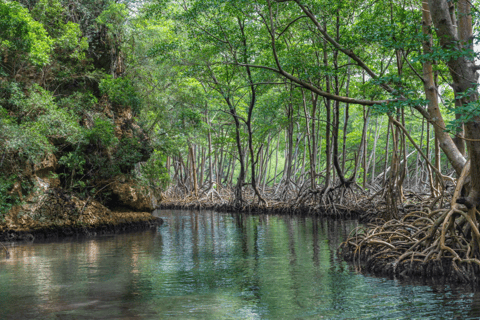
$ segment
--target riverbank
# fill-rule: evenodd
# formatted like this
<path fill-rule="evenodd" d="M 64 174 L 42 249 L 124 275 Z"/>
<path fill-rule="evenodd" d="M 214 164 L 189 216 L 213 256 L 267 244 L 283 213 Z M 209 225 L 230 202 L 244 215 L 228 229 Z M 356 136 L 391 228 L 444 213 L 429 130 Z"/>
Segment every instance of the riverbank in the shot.
<path fill-rule="evenodd" d="M 28 227 L 24 225 L 8 226 L 4 224 L 0 226 L 0 241 L 27 241 L 51 239 L 56 239 L 80 235 L 85 236 L 104 234 L 115 234 L 120 232 L 145 230 L 156 227 L 163 224 L 163 220 L 154 216 L 150 213 L 146 212 L 141 213 L 137 212 L 110 212 L 109 216 L 102 217 L 91 223 L 85 222 L 85 218 L 65 224 L 58 224 L 52 221 Z"/>
<path fill-rule="evenodd" d="M 74 235 L 84 235 L 114 233 L 121 231 L 146 229 L 154 227 L 162 223 L 162 220 L 153 216 L 150 211 L 134 210 L 130 207 L 123 206 L 121 201 L 117 202 L 119 206 L 112 209 L 108 208 L 96 200 L 81 199 L 60 189 L 49 189 L 32 196 L 22 204 L 12 208 L 0 223 L 0 241 L 10 241 L 68 237 Z"/>
<path fill-rule="evenodd" d="M 243 192 L 243 200 L 241 204 L 235 203 L 233 190 L 228 188 L 204 190 L 196 194 L 179 192 L 174 187 L 162 193 L 162 201 L 158 204 L 157 209 L 215 210 L 225 212 L 233 212 L 267 214 L 312 215 L 329 218 L 340 219 L 357 219 L 361 222 L 373 222 L 387 210 L 386 203 L 381 193 L 359 192 L 355 194 L 349 189 L 332 188 L 326 191 L 320 190 L 313 192 L 307 190 L 301 193 L 285 192 L 280 195 L 272 188 L 265 189 L 262 194 L 265 202 L 258 200 L 253 191 L 246 188 Z M 425 206 L 428 198 L 423 199 L 421 195 L 410 192 L 405 192 L 405 203 L 397 209 L 400 215 L 404 215 L 411 211 L 418 210 Z"/>

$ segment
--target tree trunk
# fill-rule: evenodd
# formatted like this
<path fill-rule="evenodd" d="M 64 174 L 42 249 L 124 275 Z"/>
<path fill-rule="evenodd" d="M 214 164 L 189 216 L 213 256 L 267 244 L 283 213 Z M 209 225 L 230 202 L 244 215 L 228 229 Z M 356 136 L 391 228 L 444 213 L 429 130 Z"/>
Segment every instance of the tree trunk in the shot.
<path fill-rule="evenodd" d="M 194 146 L 190 145 L 189 144 L 189 149 L 191 164 L 192 177 L 194 192 L 196 197 L 198 197 L 198 190 L 197 179 L 196 170 Z"/>
<path fill-rule="evenodd" d="M 390 120 L 388 120 L 386 137 L 385 156 L 384 166 L 383 183 L 382 185 L 384 186 L 386 185 L 387 169 L 388 160 L 389 150 L 389 146 L 390 128 Z"/>
<path fill-rule="evenodd" d="M 344 114 L 343 138 L 342 155 L 342 171 L 345 172 L 346 154 L 346 148 L 347 132 L 349 116 L 349 103 L 346 103 Z M 350 76 L 350 66 L 348 66 L 347 69 L 347 77 L 346 90 L 346 94 L 347 98 L 349 96 Z M 350 57 L 348 60 L 349 64 L 350 62 Z"/>
<path fill-rule="evenodd" d="M 472 44 L 473 37 L 471 25 L 463 24 L 459 28 L 458 33 L 463 35 L 462 38 L 469 39 L 467 43 L 462 43 L 455 31 L 455 21 L 452 21 L 448 12 L 448 4 L 447 0 L 429 0 L 429 6 L 433 23 L 442 48 L 451 50 L 462 51 L 472 48 Z M 459 100 L 463 106 L 478 100 L 478 95 L 476 89 L 478 81 L 478 75 L 475 69 L 474 60 L 464 55 L 452 57 L 447 63 L 453 82 L 453 87 L 456 93 L 462 93 L 463 98 Z M 480 205 L 480 116 L 474 115 L 465 121 L 465 134 L 467 141 L 467 148 L 471 163 L 471 186 L 470 191 L 465 203 L 468 207 L 475 207 Z M 465 0 L 462 5 L 468 7 L 468 1 Z M 465 12 L 469 12 L 471 10 L 461 9 Z M 457 148 L 458 155 L 461 155 Z"/>
<path fill-rule="evenodd" d="M 170 169 L 171 165 L 171 157 L 169 156 L 167 156 L 166 163 L 166 171 L 169 177 L 170 177 L 171 174 L 170 173 L 171 167 Z"/>
<path fill-rule="evenodd" d="M 367 173 L 368 169 L 367 164 L 367 157 L 368 141 L 366 132 L 367 132 L 368 125 L 369 119 L 364 106 L 363 114 L 364 116 L 364 133 L 366 134 L 362 134 L 362 138 L 363 150 L 362 155 L 363 161 L 363 189 L 366 189 L 367 177 Z"/>
<path fill-rule="evenodd" d="M 461 0 L 457 2 L 458 16 L 458 28 L 457 30 L 458 36 L 464 47 L 472 49 L 471 37 L 472 33 L 472 25 L 471 6 L 468 0 Z M 456 135 L 454 141 L 458 149 L 464 157 L 466 154 L 464 136 L 464 127 L 463 123 L 457 127 Z M 460 99 L 458 99 L 458 94 L 455 90 L 455 107 L 457 108 L 462 106 L 462 103 Z M 459 121 L 461 117 L 461 113 L 455 112 L 456 120 Z"/>
<path fill-rule="evenodd" d="M 375 124 L 374 143 L 373 145 L 372 156 L 371 160 L 369 162 L 369 168 L 371 164 L 371 180 L 373 185 L 375 175 L 376 163 L 376 151 L 377 143 L 379 136 L 379 130 L 378 121 L 378 117 L 374 120 L 376 120 Z"/>
<path fill-rule="evenodd" d="M 423 42 L 423 50 L 425 54 L 432 53 L 432 43 L 433 43 L 430 32 L 432 21 L 432 17 L 442 47 L 447 48 L 454 48 L 461 50 L 454 24 L 451 20 L 449 9 L 449 3 L 445 0 L 429 0 L 428 5 L 426 1 L 422 1 L 422 13 L 423 23 L 422 30 L 427 40 Z M 448 134 L 444 129 L 445 125 L 438 104 L 438 100 L 433 75 L 432 64 L 427 61 L 423 64 L 424 86 L 427 100 L 429 100 L 428 109 L 429 115 L 434 125 L 435 134 L 439 141 L 440 146 L 459 176 L 466 161 L 462 154 Z M 473 62 L 464 57 L 461 57 L 447 62 L 451 74 L 454 81 L 454 91 L 458 93 L 466 91 L 473 86 L 470 82 L 476 83 L 478 77 L 473 68 Z M 472 99 L 476 100 L 476 96 Z"/>
<path fill-rule="evenodd" d="M 234 152 L 232 155 L 232 168 L 228 182 L 228 184 L 230 187 L 233 186 L 233 177 L 235 172 L 236 162 L 236 156 Z"/>
<path fill-rule="evenodd" d="M 213 187 L 213 172 L 212 153 L 213 153 L 212 148 L 212 142 L 210 126 L 210 122 L 208 117 L 208 113 L 206 111 L 206 118 L 208 127 L 209 127 L 207 132 L 208 146 L 209 175 L 209 188 Z"/>
<path fill-rule="evenodd" d="M 201 188 L 204 186 L 204 179 L 205 167 L 206 157 L 205 153 L 205 149 L 202 145 L 201 152 L 201 165 L 200 176 L 199 180 Z"/>
<path fill-rule="evenodd" d="M 304 113 L 306 120 L 307 141 L 308 151 L 310 162 L 309 160 L 310 166 L 310 187 L 313 191 L 316 188 L 315 179 L 315 134 L 314 129 L 315 131 L 315 124 L 314 126 L 315 120 L 313 119 L 311 120 L 312 125 L 310 127 L 310 120 L 309 115 L 307 111 L 306 104 L 306 99 L 305 94 L 303 90 L 301 90 L 303 100 Z M 315 114 L 316 104 L 312 104 L 312 119 Z"/>
<path fill-rule="evenodd" d="M 294 129 L 293 116 L 293 107 L 291 102 L 288 102 L 287 109 L 288 124 L 287 135 L 287 140 L 288 149 L 286 149 L 285 167 L 284 171 L 285 177 L 285 182 L 287 185 L 290 183 L 292 171 L 293 151 L 293 133 Z"/>
<path fill-rule="evenodd" d="M 275 165 L 274 176 L 273 185 L 275 185 L 277 175 L 278 163 L 278 155 L 280 139 L 280 135 L 279 137 L 278 135 L 277 140 L 276 156 Z"/>

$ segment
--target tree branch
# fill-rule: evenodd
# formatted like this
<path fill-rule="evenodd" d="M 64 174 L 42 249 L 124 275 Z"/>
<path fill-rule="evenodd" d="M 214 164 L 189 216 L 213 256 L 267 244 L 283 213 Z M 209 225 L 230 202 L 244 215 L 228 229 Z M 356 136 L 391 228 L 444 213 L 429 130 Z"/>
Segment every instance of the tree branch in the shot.
<path fill-rule="evenodd" d="M 279 70 L 274 68 L 265 66 L 248 64 L 238 64 L 239 66 L 266 69 L 281 75 L 288 79 L 305 88 L 323 97 L 342 102 L 362 105 L 371 106 L 391 102 L 399 101 L 402 99 L 382 100 L 368 100 L 356 99 L 348 97 L 340 96 L 323 91 L 312 85 L 298 78 L 283 70 Z"/>

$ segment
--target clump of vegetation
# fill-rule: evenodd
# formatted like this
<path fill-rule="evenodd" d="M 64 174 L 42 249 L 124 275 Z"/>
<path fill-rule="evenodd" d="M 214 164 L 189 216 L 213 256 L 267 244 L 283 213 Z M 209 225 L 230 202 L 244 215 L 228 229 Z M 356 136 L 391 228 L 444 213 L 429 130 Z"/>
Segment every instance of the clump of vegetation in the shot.
<path fill-rule="evenodd" d="M 4 1 L 0 3 L 0 125 L 0 219 L 15 206 L 24 204 L 30 193 L 48 186 L 61 187 L 63 191 L 84 199 L 108 200 L 110 192 L 106 186 L 118 176 L 127 176 L 136 181 L 148 184 L 146 176 L 159 177 L 151 172 L 144 176 L 134 168 L 140 162 L 147 162 L 154 149 L 150 139 L 137 119 L 142 110 L 142 99 L 133 83 L 131 74 L 126 70 L 126 42 L 129 38 L 125 22 L 127 10 L 126 6 L 107 1 L 101 4 L 93 4 L 88 1 L 77 1 L 73 6 L 61 0 L 40 0 L 36 1 Z M 160 168 L 161 164 L 157 161 L 155 167 Z M 117 37 L 121 32 L 122 38 Z"/>

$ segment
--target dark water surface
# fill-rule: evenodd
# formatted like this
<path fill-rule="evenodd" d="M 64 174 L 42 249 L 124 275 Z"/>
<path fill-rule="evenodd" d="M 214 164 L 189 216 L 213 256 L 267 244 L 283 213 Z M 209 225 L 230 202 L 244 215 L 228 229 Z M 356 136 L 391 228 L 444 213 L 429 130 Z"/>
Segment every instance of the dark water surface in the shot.
<path fill-rule="evenodd" d="M 477 319 L 480 315 L 480 294 L 460 288 L 443 285 L 429 286 L 407 284 L 399 281 L 365 276 L 357 273 L 337 256 L 336 248 L 355 225 L 355 221 L 330 221 L 303 217 L 230 215 L 211 212 L 198 212 L 165 210 L 156 213 L 167 222 L 155 231 L 47 243 L 17 244 L 10 247 L 11 258 L 6 260 L 0 252 L 0 319 L 270 319 Z"/>

